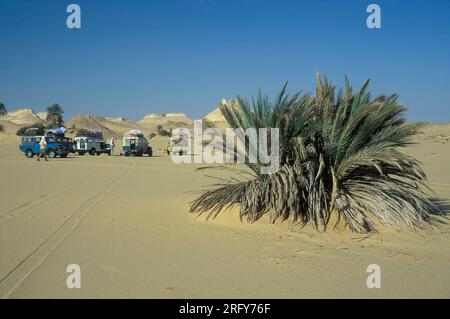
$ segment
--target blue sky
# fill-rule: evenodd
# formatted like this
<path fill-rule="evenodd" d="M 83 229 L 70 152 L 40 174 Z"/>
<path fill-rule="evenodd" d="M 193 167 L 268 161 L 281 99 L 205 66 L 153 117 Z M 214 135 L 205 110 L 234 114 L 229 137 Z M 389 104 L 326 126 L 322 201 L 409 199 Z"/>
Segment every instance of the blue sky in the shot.
<path fill-rule="evenodd" d="M 288 92 L 313 90 L 316 70 L 326 75 L 337 85 L 342 85 L 344 73 L 348 75 L 355 88 L 367 78 L 372 80 L 372 93 L 399 93 L 401 102 L 409 106 L 408 119 L 442 122 L 450 122 L 450 0 L 421 1 L 405 0 L 376 1 L 352 0 L 269 1 L 251 0 L 120 1 L 116 0 L 0 0 L 0 100 L 11 110 L 28 106 L 39 112 L 54 102 L 65 108 L 67 118 L 79 113 L 109 116 L 124 116 L 136 120 L 149 113 L 184 112 L 196 119 L 214 108 L 222 97 L 231 98 L 237 95 L 250 97 L 260 88 L 273 98 L 285 81 L 289 81 Z M 66 27 L 66 6 L 71 3 L 80 4 L 82 13 L 82 29 L 72 31 Z M 380 4 L 382 11 L 382 29 L 368 29 L 366 25 L 366 6 L 371 3 Z"/>

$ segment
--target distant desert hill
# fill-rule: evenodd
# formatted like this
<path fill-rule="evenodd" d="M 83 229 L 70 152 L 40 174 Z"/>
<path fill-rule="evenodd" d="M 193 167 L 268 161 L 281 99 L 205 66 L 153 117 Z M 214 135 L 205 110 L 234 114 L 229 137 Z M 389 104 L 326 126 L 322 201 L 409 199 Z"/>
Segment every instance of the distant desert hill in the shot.
<path fill-rule="evenodd" d="M 193 120 L 184 113 L 176 113 L 158 114 L 152 113 L 145 116 L 136 123 L 144 132 L 152 132 L 156 131 L 157 127 L 160 126 L 167 130 L 177 128 L 179 127 L 192 128 L 193 124 Z"/>
<path fill-rule="evenodd" d="M 161 120 L 164 116 L 160 114 L 152 113 L 150 114 L 148 114 L 143 117 L 145 118 L 143 118 L 138 122 L 144 122 L 156 120 Z"/>
<path fill-rule="evenodd" d="M 108 117 L 80 114 L 76 115 L 65 122 L 64 126 L 69 129 L 69 135 L 74 134 L 77 129 L 97 129 L 102 131 L 104 136 L 108 138 L 112 136 L 118 137 L 122 136 L 132 129 L 139 129 L 147 136 L 156 131 L 158 126 L 162 126 L 163 129 L 168 130 L 180 127 L 184 127 L 189 129 L 193 129 L 193 120 L 188 117 L 185 113 L 176 113 L 158 114 L 152 113 L 145 116 L 137 122 L 128 119 L 124 117 Z M 46 119 L 47 112 L 35 112 L 30 108 L 25 108 L 10 112 L 5 116 L 0 116 L 0 124 L 5 134 L 15 135 L 19 128 L 36 124 L 46 124 Z M 450 143 L 450 123 L 446 124 L 423 123 L 420 134 L 414 139 L 419 142 L 424 141 L 435 143 Z M 213 126 L 222 129 L 228 126 L 219 108 L 222 105 L 226 103 L 233 105 L 237 101 L 232 99 L 228 100 L 222 99 L 219 105 L 212 111 L 205 115 L 202 119 L 206 121 Z"/>
<path fill-rule="evenodd" d="M 122 136 L 132 129 L 140 129 L 146 136 L 156 131 L 158 126 L 160 125 L 166 130 L 178 127 L 188 127 L 192 125 L 193 121 L 183 113 L 170 113 L 165 115 L 153 114 L 148 115 L 138 122 L 133 121 L 122 117 L 104 117 L 80 114 L 73 117 L 65 122 L 65 126 L 74 132 L 78 129 L 102 130 L 104 137 L 118 136 Z"/>
<path fill-rule="evenodd" d="M 44 111 L 46 112 L 39 112 L 35 114 L 41 119 L 45 121 L 46 121 L 48 112 Z"/>
<path fill-rule="evenodd" d="M 46 121 L 33 112 L 33 110 L 29 108 L 23 108 L 25 109 L 21 109 L 14 111 L 10 112 L 5 116 L 0 118 L 0 120 L 4 121 L 8 121 L 14 124 L 22 126 L 30 125 L 38 123 L 40 123 L 44 124 Z"/>
<path fill-rule="evenodd" d="M 34 113 L 32 109 L 28 108 L 23 108 L 25 109 L 21 109 L 14 111 L 8 112 L 7 116 L 0 116 L 0 124 L 6 133 L 14 135 L 21 127 L 34 125 L 35 124 L 46 124 L 46 121 L 38 116 L 38 114 Z"/>
<path fill-rule="evenodd" d="M 233 106 L 238 102 L 234 99 L 227 100 L 223 98 L 218 106 L 212 111 L 202 118 L 204 120 L 208 122 L 214 126 L 220 129 L 224 129 L 224 128 L 228 127 L 228 125 L 225 119 L 220 110 L 220 106 L 226 104 Z"/>
<path fill-rule="evenodd" d="M 425 123 L 420 130 L 421 133 L 415 139 L 420 142 L 422 141 L 426 141 L 439 144 L 443 144 L 450 143 L 450 123 L 446 124 Z"/>
<path fill-rule="evenodd" d="M 218 106 L 217 108 L 212 111 L 205 116 L 202 118 L 211 122 L 225 122 L 225 119 L 222 114 Z"/>
<path fill-rule="evenodd" d="M 86 115 L 82 114 L 78 114 L 73 117 L 69 120 L 65 122 L 65 126 L 72 131 L 75 131 L 79 129 L 101 130 L 104 136 L 107 137 L 118 136 L 123 135 L 126 131 L 130 130 L 129 126 L 125 126 L 121 123 L 113 120 L 108 120 L 105 118 L 98 116 Z"/>
<path fill-rule="evenodd" d="M 139 121 L 136 123 L 143 124 L 154 124 L 159 125 L 157 124 L 163 125 L 171 122 L 174 123 L 180 123 L 191 124 L 194 122 L 184 113 L 169 113 L 161 115 L 159 114 L 152 113 L 145 116 Z"/>
<path fill-rule="evenodd" d="M 1 116 L 0 118 L 0 126 L 2 127 L 3 131 L 8 133 L 10 134 L 14 134 L 23 126 L 10 122 L 12 121 L 4 120 Z"/>
<path fill-rule="evenodd" d="M 133 129 L 138 129 L 144 132 L 146 136 L 156 131 L 158 126 L 162 126 L 165 130 L 173 129 L 179 127 L 183 127 L 192 128 L 193 121 L 184 113 L 168 113 L 166 114 L 149 114 L 143 117 L 140 121 L 136 122 L 123 117 L 106 117 L 83 114 L 76 115 L 65 121 L 64 126 L 69 129 L 69 135 L 74 134 L 77 129 L 81 129 L 102 130 L 104 137 L 118 136 L 122 136 L 129 131 Z M 15 134 L 20 127 L 29 126 L 36 124 L 47 124 L 46 117 L 48 112 L 35 112 L 30 108 L 25 108 L 10 112 L 5 116 L 0 117 L 0 124 L 6 133 Z"/>
<path fill-rule="evenodd" d="M 105 117 L 105 119 L 111 121 L 121 123 L 134 122 L 124 117 Z"/>

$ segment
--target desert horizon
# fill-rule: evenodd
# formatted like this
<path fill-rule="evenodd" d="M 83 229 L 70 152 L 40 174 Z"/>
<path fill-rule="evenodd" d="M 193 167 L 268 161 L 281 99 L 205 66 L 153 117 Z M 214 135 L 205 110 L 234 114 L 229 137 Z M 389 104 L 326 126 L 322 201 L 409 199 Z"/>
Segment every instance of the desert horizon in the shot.
<path fill-rule="evenodd" d="M 18 128 L 31 125 L 34 113 L 18 111 L 0 122 L 6 130 L 0 133 L 2 214 L 0 219 L 2 256 L 0 293 L 2 297 L 23 298 L 205 298 L 377 298 L 381 297 L 440 298 L 449 297 L 450 226 L 444 216 L 439 218 L 442 223 L 415 231 L 402 227 L 377 226 L 378 233 L 360 234 L 352 232 L 343 223 L 322 233 L 310 226 L 296 226 L 288 221 L 273 224 L 265 217 L 253 223 L 239 220 L 238 207 L 222 213 L 212 220 L 206 220 L 207 215 L 189 214 L 189 204 L 205 186 L 211 184 L 210 172 L 197 171 L 206 164 L 175 164 L 163 150 L 171 137 L 155 135 L 149 141 L 154 150 L 153 158 L 128 158 L 121 156 L 89 156 L 69 155 L 66 159 L 55 158 L 44 164 L 27 158 L 19 151 L 20 137 L 15 134 Z M 425 124 L 407 151 L 423 163 L 436 199 L 442 209 L 447 211 L 450 197 L 450 174 L 446 168 L 450 157 L 450 125 Z M 159 124 L 169 130 L 175 124 L 152 118 L 143 122 L 119 121 L 98 116 L 76 116 L 65 122 L 65 126 L 88 129 L 99 128 L 105 132 L 105 138 L 122 135 L 132 128 L 143 129 L 148 136 Z M 365 286 L 366 266 L 375 262 L 385 269 L 383 290 L 370 290 Z M 83 290 L 68 290 L 65 283 L 65 266 L 76 261 L 83 269 Z M 231 174 L 220 170 L 212 175 L 224 178 Z M 217 113 L 210 120 L 223 125 Z M 193 121 L 184 121 L 183 125 L 188 128 Z"/>

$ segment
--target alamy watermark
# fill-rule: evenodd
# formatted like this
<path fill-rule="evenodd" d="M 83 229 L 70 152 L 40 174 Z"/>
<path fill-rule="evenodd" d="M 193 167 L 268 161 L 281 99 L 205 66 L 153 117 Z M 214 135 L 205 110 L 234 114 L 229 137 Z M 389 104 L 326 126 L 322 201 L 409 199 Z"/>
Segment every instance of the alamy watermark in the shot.
<path fill-rule="evenodd" d="M 367 277 L 366 284 L 369 289 L 380 288 L 381 288 L 381 268 L 379 265 L 375 264 L 371 264 L 367 266 L 366 272 L 371 274 Z"/>
<path fill-rule="evenodd" d="M 366 11 L 371 14 L 367 17 L 366 24 L 369 29 L 380 29 L 381 27 L 381 7 L 377 4 L 370 4 L 369 6 L 368 4 Z"/>
<path fill-rule="evenodd" d="M 66 272 L 69 273 L 66 280 L 66 286 L 70 289 L 72 289 L 77 288 L 77 289 L 81 288 L 81 269 L 79 265 L 77 264 L 69 264 L 66 268 Z"/>
<path fill-rule="evenodd" d="M 67 28 L 72 29 L 80 29 L 81 27 L 81 9 L 79 5 L 77 4 L 69 4 L 66 9 L 66 13 L 70 13 L 67 18 L 66 20 L 66 24 Z"/>
<path fill-rule="evenodd" d="M 81 9 L 80 5 L 76 4 L 69 4 L 66 9 L 66 13 L 69 13 L 66 20 L 66 24 L 67 28 L 72 29 L 81 29 Z M 381 29 L 381 9 L 380 5 L 376 4 L 369 4 L 366 9 L 366 13 L 370 13 L 366 20 L 366 24 L 369 29 Z"/>
<path fill-rule="evenodd" d="M 186 163 L 226 164 L 237 163 L 249 163 L 261 165 L 260 174 L 270 174 L 279 171 L 279 128 L 248 128 L 245 130 L 241 128 L 234 129 L 230 128 L 225 128 L 225 137 L 221 130 L 216 128 L 208 128 L 203 131 L 203 124 L 201 120 L 196 120 L 194 122 L 193 139 L 190 131 L 186 128 L 177 128 L 172 131 L 171 141 L 173 142 L 171 155 L 173 162 L 177 164 Z"/>

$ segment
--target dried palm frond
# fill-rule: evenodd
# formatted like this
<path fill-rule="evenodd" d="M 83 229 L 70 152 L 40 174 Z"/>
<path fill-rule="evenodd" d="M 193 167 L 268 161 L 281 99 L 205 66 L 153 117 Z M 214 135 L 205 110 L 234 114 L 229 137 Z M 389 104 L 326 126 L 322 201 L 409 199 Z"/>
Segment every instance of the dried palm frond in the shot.
<path fill-rule="evenodd" d="M 368 90 L 369 80 L 355 94 L 345 77 L 345 88 L 336 94 L 334 86 L 318 75 L 315 95 L 298 93 L 290 97 L 286 94 L 286 84 L 272 103 L 259 92 L 251 102 L 239 97 L 234 105 L 223 104 L 220 109 L 231 128 L 279 128 L 279 150 L 280 170 L 271 174 L 261 174 L 262 163 L 250 163 L 245 153 L 246 164 L 255 176 L 247 181 L 232 181 L 216 185 L 192 202 L 191 212 L 208 213 L 210 217 L 215 217 L 224 209 L 239 205 L 241 217 L 253 222 L 267 212 L 272 219 L 290 220 L 305 225 L 312 222 L 317 229 L 326 230 L 332 214 L 342 218 L 353 232 L 375 232 L 375 219 L 386 225 L 405 225 L 413 229 L 422 228 L 433 221 L 433 216 L 439 209 L 427 196 L 423 189 L 426 184 L 426 176 L 419 162 L 401 152 L 401 148 L 410 144 L 419 127 L 405 122 L 404 116 L 405 108 L 397 102 L 397 95 L 382 95 L 372 99 Z M 257 134 L 246 139 L 258 139 Z M 236 156 L 243 151 L 235 150 Z"/>

